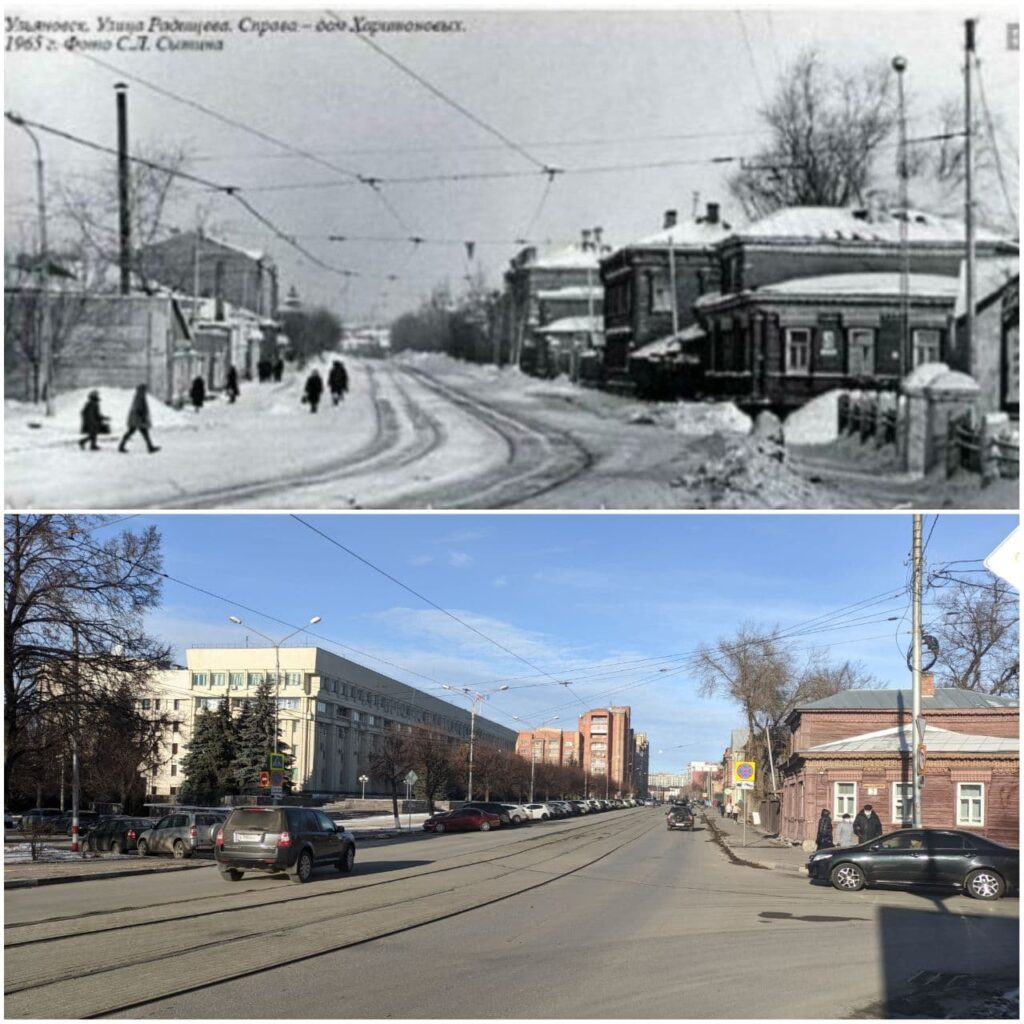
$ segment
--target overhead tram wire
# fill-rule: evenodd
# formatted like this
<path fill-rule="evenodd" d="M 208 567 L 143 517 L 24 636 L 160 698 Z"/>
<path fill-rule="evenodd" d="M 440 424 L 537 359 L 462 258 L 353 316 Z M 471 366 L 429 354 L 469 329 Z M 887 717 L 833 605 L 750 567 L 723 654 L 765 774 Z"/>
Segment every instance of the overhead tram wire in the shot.
<path fill-rule="evenodd" d="M 768 102 L 756 64 L 754 52 L 750 41 L 742 11 L 741 9 L 736 9 L 736 14 L 740 24 L 743 39 L 748 56 L 756 87 L 762 103 L 767 107 Z"/>
<path fill-rule="evenodd" d="M 183 104 L 227 125 L 252 135 L 280 148 L 293 155 L 309 160 L 352 180 L 350 184 L 360 184 L 369 186 L 403 230 L 409 230 L 407 225 L 390 202 L 385 199 L 371 179 L 354 170 L 324 159 L 312 152 L 287 142 L 237 119 L 221 113 L 205 105 L 117 67 L 91 54 L 78 50 L 71 50 L 74 54 L 128 80 L 136 83 L 170 100 Z"/>
<path fill-rule="evenodd" d="M 562 686 L 563 682 L 500 642 L 485 633 L 406 584 L 391 574 L 335 539 L 301 517 L 293 513 L 290 517 L 332 545 L 338 548 L 457 623 L 537 672 L 545 676 Z"/>

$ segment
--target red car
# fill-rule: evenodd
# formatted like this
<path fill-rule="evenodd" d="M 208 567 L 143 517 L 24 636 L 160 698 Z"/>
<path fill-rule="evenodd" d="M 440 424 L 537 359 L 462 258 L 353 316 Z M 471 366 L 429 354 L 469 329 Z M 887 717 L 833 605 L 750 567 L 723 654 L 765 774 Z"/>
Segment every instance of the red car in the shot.
<path fill-rule="evenodd" d="M 460 809 L 444 812 L 432 816 L 423 823 L 424 830 L 440 833 L 448 831 L 467 830 L 488 831 L 493 828 L 498 828 L 501 823 L 499 816 L 490 812 L 475 808 L 460 808 Z"/>

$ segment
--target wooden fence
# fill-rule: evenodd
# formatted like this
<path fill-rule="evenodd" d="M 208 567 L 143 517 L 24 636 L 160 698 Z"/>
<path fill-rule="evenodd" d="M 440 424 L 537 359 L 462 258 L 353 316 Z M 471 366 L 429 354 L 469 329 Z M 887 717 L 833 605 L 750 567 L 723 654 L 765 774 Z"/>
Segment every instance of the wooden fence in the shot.
<path fill-rule="evenodd" d="M 999 437 L 986 437 L 981 427 L 975 425 L 970 411 L 956 417 L 950 417 L 947 426 L 945 459 L 947 479 L 963 470 L 979 474 L 984 485 L 1000 478 L 1019 479 L 1019 443 L 1009 438 Z"/>
<path fill-rule="evenodd" d="M 865 396 L 856 398 L 844 393 L 838 397 L 838 426 L 839 434 L 859 435 L 861 441 L 865 442 L 870 438 L 874 438 L 877 447 L 897 443 L 899 417 L 898 410 L 889 403 L 884 406 L 877 395 Z"/>

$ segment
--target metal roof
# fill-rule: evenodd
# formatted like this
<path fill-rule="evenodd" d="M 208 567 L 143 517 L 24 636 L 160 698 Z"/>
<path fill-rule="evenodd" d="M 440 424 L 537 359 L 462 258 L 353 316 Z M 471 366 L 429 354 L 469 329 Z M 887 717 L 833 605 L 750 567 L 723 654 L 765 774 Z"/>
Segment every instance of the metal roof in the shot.
<path fill-rule="evenodd" d="M 823 699 L 798 706 L 794 711 L 846 709 L 895 709 L 900 707 L 911 708 L 913 692 L 909 689 L 882 689 L 878 690 L 854 689 L 841 692 Z M 922 709 L 1019 708 L 1019 702 L 1015 699 L 987 694 L 960 688 L 936 688 L 932 696 L 922 696 Z"/>
<path fill-rule="evenodd" d="M 924 741 L 929 753 L 952 752 L 986 753 L 1007 752 L 1019 752 L 1020 746 L 1019 738 L 964 734 L 928 725 L 925 730 Z M 912 741 L 911 728 L 909 722 L 899 726 L 846 738 L 810 747 L 806 752 L 879 752 L 894 751 L 909 752 Z"/>

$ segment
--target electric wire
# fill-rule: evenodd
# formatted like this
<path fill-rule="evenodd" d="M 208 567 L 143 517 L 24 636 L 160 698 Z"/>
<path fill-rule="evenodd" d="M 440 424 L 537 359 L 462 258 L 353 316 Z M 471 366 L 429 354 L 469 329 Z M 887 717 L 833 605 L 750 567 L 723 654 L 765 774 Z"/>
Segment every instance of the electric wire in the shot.
<path fill-rule="evenodd" d="M 1004 173 L 999 146 L 995 131 L 994 124 L 986 98 L 980 60 L 975 52 L 974 60 L 982 108 L 992 148 L 997 175 L 1004 200 L 1006 204 L 1010 222 L 1015 225 L 1018 223 L 1018 217 L 1011 198 Z"/>

